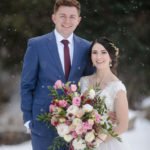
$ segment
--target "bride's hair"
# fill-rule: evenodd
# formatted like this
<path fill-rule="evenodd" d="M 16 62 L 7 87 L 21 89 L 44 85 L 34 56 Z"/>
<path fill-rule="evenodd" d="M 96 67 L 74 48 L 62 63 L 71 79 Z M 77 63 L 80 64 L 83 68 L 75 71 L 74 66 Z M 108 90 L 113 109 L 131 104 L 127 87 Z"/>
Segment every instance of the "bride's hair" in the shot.
<path fill-rule="evenodd" d="M 91 63 L 92 64 L 91 56 L 93 45 L 94 47 L 94 44 L 98 43 L 100 44 L 106 49 L 110 56 L 111 60 L 112 60 L 111 65 L 110 67 L 112 72 L 115 74 L 117 74 L 116 67 L 117 69 L 118 59 L 119 49 L 117 48 L 111 40 L 105 37 L 101 37 L 96 39 L 92 42 L 92 44 L 90 48 L 89 55 Z"/>

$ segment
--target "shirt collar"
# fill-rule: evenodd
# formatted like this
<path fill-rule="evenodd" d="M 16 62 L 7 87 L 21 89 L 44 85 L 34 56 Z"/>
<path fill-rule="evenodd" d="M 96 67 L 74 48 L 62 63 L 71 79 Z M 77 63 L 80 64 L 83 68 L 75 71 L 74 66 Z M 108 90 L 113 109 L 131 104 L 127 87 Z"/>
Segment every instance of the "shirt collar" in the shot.
<path fill-rule="evenodd" d="M 59 42 L 60 42 L 64 39 L 65 39 L 61 34 L 60 36 L 60 32 L 59 34 L 55 28 L 54 33 L 56 37 L 56 41 Z M 73 42 L 73 33 L 65 40 L 68 40 L 71 45 Z"/>

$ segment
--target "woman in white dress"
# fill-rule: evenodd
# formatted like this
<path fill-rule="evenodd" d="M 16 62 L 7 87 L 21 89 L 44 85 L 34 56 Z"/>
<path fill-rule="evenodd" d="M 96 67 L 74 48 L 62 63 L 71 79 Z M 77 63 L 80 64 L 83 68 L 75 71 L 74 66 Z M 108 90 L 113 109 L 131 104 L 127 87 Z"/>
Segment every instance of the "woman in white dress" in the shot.
<path fill-rule="evenodd" d="M 124 85 L 118 78 L 115 74 L 116 74 L 116 72 L 117 60 L 119 51 L 117 47 L 113 44 L 113 42 L 106 38 L 102 37 L 103 38 L 96 39 L 91 46 L 90 55 L 92 65 L 96 68 L 96 72 L 92 75 L 83 77 L 80 79 L 81 87 L 81 92 L 85 92 L 88 88 L 89 87 L 95 87 L 96 83 L 99 83 L 99 88 L 101 89 L 100 96 L 106 96 L 105 102 L 109 110 L 115 112 L 117 121 L 114 131 L 116 133 L 121 137 L 121 134 L 125 132 L 128 128 L 128 103 L 126 93 L 126 89 Z M 129 150 L 129 148 L 125 142 L 123 138 L 121 143 L 120 142 L 114 138 L 110 137 L 112 136 L 107 136 L 107 137 L 104 142 L 100 144 L 100 146 L 95 150 Z"/>

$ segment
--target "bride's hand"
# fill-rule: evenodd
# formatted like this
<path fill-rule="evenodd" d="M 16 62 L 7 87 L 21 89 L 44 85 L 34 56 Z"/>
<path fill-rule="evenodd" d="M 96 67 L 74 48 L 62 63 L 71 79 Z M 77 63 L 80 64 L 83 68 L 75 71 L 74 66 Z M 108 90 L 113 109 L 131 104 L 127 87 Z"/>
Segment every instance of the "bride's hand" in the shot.
<path fill-rule="evenodd" d="M 98 137 L 101 142 L 104 142 L 106 140 L 107 136 L 108 135 L 100 133 L 99 132 Z"/>
<path fill-rule="evenodd" d="M 111 110 L 108 114 L 110 118 L 110 119 L 114 125 L 115 124 L 117 123 L 116 113 L 115 112 L 111 112 Z"/>

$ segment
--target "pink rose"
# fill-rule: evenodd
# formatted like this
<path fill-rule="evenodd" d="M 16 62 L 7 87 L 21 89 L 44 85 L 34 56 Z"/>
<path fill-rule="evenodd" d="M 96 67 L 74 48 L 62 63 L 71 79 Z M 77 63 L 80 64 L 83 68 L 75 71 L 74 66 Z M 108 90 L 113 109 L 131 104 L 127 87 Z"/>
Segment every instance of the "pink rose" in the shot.
<path fill-rule="evenodd" d="M 64 85 L 61 80 L 57 80 L 54 85 L 53 87 L 56 89 L 62 88 Z"/>
<path fill-rule="evenodd" d="M 75 92 L 77 90 L 77 86 L 75 84 L 71 84 L 71 88 L 70 86 L 72 92 Z"/>
<path fill-rule="evenodd" d="M 70 125 L 71 124 L 70 121 L 66 120 L 65 123 L 66 125 Z"/>
<path fill-rule="evenodd" d="M 53 112 L 55 109 L 55 105 L 51 104 L 49 107 L 49 112 Z"/>
<path fill-rule="evenodd" d="M 55 125 L 55 124 L 54 120 L 51 119 L 51 123 L 54 127 Z"/>
<path fill-rule="evenodd" d="M 78 136 L 76 132 L 74 130 L 72 133 L 73 138 L 77 138 Z"/>
<path fill-rule="evenodd" d="M 81 100 L 81 98 L 79 97 L 74 97 L 73 100 L 73 105 L 78 106 L 80 106 Z"/>
<path fill-rule="evenodd" d="M 99 114 L 95 114 L 95 121 L 96 123 L 100 123 L 100 121 L 101 115 Z"/>
<path fill-rule="evenodd" d="M 62 107 L 66 107 L 67 106 L 67 102 L 64 100 L 60 100 L 59 102 L 59 106 Z"/>
<path fill-rule="evenodd" d="M 58 121 L 56 117 L 54 115 L 51 120 L 51 124 L 54 126 L 57 126 L 59 122 Z"/>
<path fill-rule="evenodd" d="M 84 130 L 82 126 L 77 126 L 75 130 L 77 134 L 81 134 L 84 133 Z"/>
<path fill-rule="evenodd" d="M 94 146 L 94 143 L 87 143 L 89 147 L 90 146 Z"/>
<path fill-rule="evenodd" d="M 83 123 L 82 126 L 85 131 L 90 130 L 91 130 L 93 125 L 88 123 L 87 121 Z"/>

